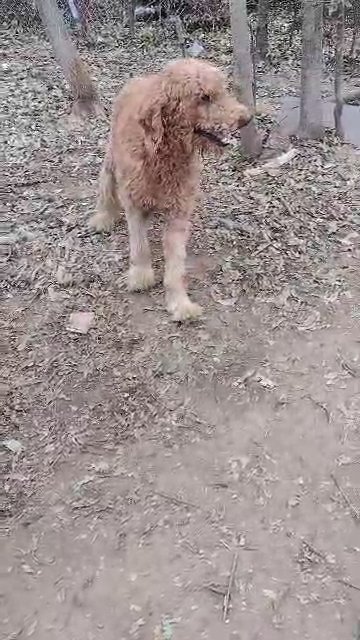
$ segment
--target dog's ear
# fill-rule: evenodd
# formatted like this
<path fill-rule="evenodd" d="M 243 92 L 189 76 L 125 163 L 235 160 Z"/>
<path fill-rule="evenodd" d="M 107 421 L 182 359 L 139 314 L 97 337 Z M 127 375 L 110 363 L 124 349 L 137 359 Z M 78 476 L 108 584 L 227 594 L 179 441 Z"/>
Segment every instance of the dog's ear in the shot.
<path fill-rule="evenodd" d="M 140 123 L 144 130 L 145 134 L 145 144 L 148 151 L 152 156 L 156 152 L 161 143 L 164 132 L 164 128 L 162 116 L 162 106 L 159 102 L 148 105 L 144 111 L 140 119 Z"/>

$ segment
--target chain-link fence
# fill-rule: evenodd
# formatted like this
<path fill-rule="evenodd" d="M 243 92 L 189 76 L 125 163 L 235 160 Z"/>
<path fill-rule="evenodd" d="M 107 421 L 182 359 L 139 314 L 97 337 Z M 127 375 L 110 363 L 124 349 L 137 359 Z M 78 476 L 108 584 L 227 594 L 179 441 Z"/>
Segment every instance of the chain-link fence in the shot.
<path fill-rule="evenodd" d="M 129 26 L 135 30 L 137 26 L 145 24 L 154 25 L 174 22 L 174 17 L 180 20 L 186 32 L 190 33 L 197 29 L 208 31 L 229 26 L 229 0 L 56 0 L 58 6 L 68 27 L 75 32 L 79 31 L 89 39 L 101 31 L 103 27 Z M 266 6 L 266 14 L 271 22 L 285 16 L 288 23 L 290 36 L 301 30 L 301 0 L 248 0 L 247 5 L 249 17 L 260 15 L 262 6 Z M 36 7 L 36 0 L 2 0 L 0 12 L 3 23 L 26 29 L 33 29 L 40 25 L 40 19 Z M 358 36 L 360 28 L 360 0 L 345 0 L 345 16 L 347 28 L 352 29 L 352 55 L 358 46 Z M 336 26 L 336 17 L 333 9 L 338 0 L 324 0 L 325 25 L 324 36 L 326 45 L 330 48 Z"/>

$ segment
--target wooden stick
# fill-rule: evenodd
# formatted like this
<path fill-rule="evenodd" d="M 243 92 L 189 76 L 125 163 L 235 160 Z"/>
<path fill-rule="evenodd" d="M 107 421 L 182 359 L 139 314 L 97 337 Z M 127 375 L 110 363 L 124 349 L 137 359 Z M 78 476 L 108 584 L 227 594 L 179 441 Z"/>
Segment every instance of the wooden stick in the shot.
<path fill-rule="evenodd" d="M 336 581 L 346 586 L 355 590 L 360 591 L 360 586 L 356 585 L 345 579 L 340 578 Z"/>
<path fill-rule="evenodd" d="M 351 513 L 356 520 L 360 520 L 360 513 L 356 507 L 354 506 L 345 492 L 340 485 L 337 479 L 334 474 L 330 473 L 331 477 L 335 485 L 338 490 L 351 511 Z"/>
<path fill-rule="evenodd" d="M 236 571 L 238 562 L 238 551 L 236 551 L 233 557 L 232 565 L 230 574 L 226 593 L 224 597 L 223 608 L 223 621 L 226 622 L 228 615 L 231 597 L 231 593 L 234 581 Z"/>

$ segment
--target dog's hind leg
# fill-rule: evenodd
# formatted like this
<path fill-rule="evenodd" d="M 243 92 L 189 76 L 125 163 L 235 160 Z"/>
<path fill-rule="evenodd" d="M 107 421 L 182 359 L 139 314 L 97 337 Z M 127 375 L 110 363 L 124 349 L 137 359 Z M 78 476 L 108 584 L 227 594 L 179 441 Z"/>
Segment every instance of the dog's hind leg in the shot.
<path fill-rule="evenodd" d="M 114 169 L 110 153 L 107 152 L 99 177 L 99 189 L 96 209 L 96 213 L 91 217 L 89 225 L 97 231 L 105 231 L 111 229 L 114 224 L 118 219 L 123 208 L 120 201 L 118 191 Z"/>
<path fill-rule="evenodd" d="M 130 266 L 128 274 L 128 289 L 131 291 L 139 291 L 151 288 L 155 283 L 155 278 L 151 263 L 151 254 L 147 234 L 148 230 L 149 218 L 147 214 L 128 203 L 125 210 L 128 227 L 130 251 Z"/>

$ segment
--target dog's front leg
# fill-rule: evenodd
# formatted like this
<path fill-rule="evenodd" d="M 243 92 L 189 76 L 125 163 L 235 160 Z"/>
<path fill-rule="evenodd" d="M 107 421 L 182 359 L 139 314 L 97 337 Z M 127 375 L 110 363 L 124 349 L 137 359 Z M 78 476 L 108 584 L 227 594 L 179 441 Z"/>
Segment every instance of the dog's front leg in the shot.
<path fill-rule="evenodd" d="M 190 231 L 190 222 L 188 217 L 178 217 L 172 216 L 168 221 L 164 234 L 163 243 L 164 249 L 165 265 L 164 286 L 165 284 L 167 308 L 171 314 L 174 321 L 181 321 L 198 318 L 202 314 L 202 309 L 198 304 L 191 302 L 187 294 L 185 286 L 185 272 L 186 244 Z"/>
<path fill-rule="evenodd" d="M 154 274 L 151 263 L 151 254 L 147 235 L 148 227 L 148 216 L 142 211 L 132 206 L 126 206 L 126 217 L 128 226 L 130 251 L 130 266 L 128 274 L 128 289 L 131 291 L 139 291 L 148 289 L 154 285 L 155 281 Z"/>

